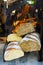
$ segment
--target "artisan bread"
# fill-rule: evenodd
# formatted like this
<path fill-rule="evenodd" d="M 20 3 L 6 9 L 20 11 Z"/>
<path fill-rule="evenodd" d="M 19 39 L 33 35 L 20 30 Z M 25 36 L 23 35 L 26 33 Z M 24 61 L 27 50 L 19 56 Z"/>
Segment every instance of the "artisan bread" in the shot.
<path fill-rule="evenodd" d="M 28 34 L 21 40 L 20 45 L 24 52 L 27 52 L 38 51 L 41 49 L 40 39 L 37 37 L 33 35 L 29 34 Z"/>
<path fill-rule="evenodd" d="M 21 37 L 16 34 L 9 34 L 7 37 L 7 42 L 16 41 L 21 41 L 22 39 L 22 37 Z"/>
<path fill-rule="evenodd" d="M 6 61 L 10 61 L 21 57 L 24 56 L 24 53 L 21 48 L 18 44 L 18 42 L 12 42 L 10 43 L 9 43 L 5 51 L 4 56 L 4 60 Z"/>
<path fill-rule="evenodd" d="M 26 23 L 22 24 L 17 27 L 16 26 L 14 32 L 18 33 L 17 34 L 17 35 L 22 36 L 28 33 L 35 31 L 34 26 L 33 27 L 32 23 Z"/>

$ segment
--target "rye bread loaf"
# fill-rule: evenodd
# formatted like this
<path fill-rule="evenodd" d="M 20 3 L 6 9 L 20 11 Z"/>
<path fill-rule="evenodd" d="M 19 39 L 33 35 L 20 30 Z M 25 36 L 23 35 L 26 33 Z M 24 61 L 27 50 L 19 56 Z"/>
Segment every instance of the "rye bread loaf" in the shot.
<path fill-rule="evenodd" d="M 12 42 L 10 43 L 9 43 L 5 51 L 4 56 L 4 60 L 6 61 L 10 61 L 21 57 L 24 56 L 24 53 L 21 48 L 18 44 L 18 42 Z"/>
<path fill-rule="evenodd" d="M 38 51 L 41 49 L 41 46 L 39 37 L 35 36 L 37 35 L 28 34 L 21 40 L 20 45 L 24 52 L 27 52 Z"/>

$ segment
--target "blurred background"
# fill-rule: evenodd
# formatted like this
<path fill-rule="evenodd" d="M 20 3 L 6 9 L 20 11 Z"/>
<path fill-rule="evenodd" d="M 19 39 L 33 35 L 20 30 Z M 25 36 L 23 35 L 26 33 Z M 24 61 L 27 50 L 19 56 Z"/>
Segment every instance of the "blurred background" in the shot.
<path fill-rule="evenodd" d="M 43 48 L 43 0 L 0 0 L 0 65 L 43 65 L 43 61 L 41 58 L 42 62 L 37 61 L 39 60 L 39 53 L 41 55 L 42 54 L 43 56 L 43 50 L 40 51 L 40 53 L 36 52 L 28 53 L 26 53 L 24 57 L 16 60 L 14 60 L 10 62 L 4 62 L 3 59 L 3 50 L 6 42 L 6 38 L 8 34 L 12 33 L 13 29 L 14 29 L 13 22 L 15 22 L 15 21 L 20 19 L 21 20 L 22 19 L 26 17 L 28 18 L 35 18 L 35 20 L 37 23 L 38 24 L 34 26 L 36 26 L 36 31 L 40 34 L 41 38 L 41 43 Z M 23 7 L 27 4 L 28 4 L 30 8 L 28 11 L 28 17 L 26 13 L 25 17 L 24 16 L 25 13 L 25 10 L 28 10 L 26 8 L 24 11 Z M 22 13 L 23 15 L 23 16 L 21 15 Z M 23 14 L 22 12 L 23 10 Z M 32 19 L 31 21 L 33 21 Z M 14 11 L 14 12 L 13 13 L 13 11 Z M 27 13 L 27 11 L 26 12 Z"/>

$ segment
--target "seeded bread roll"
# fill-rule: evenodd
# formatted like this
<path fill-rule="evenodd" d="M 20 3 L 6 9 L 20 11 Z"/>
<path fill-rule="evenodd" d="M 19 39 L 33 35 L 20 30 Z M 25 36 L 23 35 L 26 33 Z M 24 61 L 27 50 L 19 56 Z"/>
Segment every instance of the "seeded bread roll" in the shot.
<path fill-rule="evenodd" d="M 37 37 L 30 34 L 28 34 L 21 40 L 20 45 L 24 52 L 27 52 L 38 51 L 41 49 L 40 39 Z"/>
<path fill-rule="evenodd" d="M 9 34 L 7 38 L 7 42 L 16 41 L 21 41 L 22 39 L 22 37 L 21 37 L 16 34 Z"/>
<path fill-rule="evenodd" d="M 4 54 L 4 60 L 6 61 L 10 61 L 21 57 L 24 56 L 24 53 L 21 48 L 18 44 L 18 42 L 13 42 L 9 43 Z"/>
<path fill-rule="evenodd" d="M 32 23 L 26 23 L 16 26 L 14 32 L 18 33 L 17 34 L 17 35 L 22 36 L 28 33 L 35 31 L 34 26 L 33 27 Z"/>

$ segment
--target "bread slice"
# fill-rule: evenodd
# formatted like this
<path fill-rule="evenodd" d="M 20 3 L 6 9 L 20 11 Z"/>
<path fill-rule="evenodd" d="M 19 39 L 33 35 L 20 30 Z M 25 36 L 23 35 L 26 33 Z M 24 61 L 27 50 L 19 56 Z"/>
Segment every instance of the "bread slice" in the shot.
<path fill-rule="evenodd" d="M 26 35 L 22 40 L 20 43 L 20 45 L 24 52 L 27 52 L 38 51 L 41 49 L 40 39 L 30 34 L 31 35 Z"/>
<path fill-rule="evenodd" d="M 22 37 L 21 37 L 16 34 L 9 34 L 7 37 L 7 42 L 16 41 L 21 41 L 22 39 Z"/>
<path fill-rule="evenodd" d="M 24 52 L 22 51 L 21 47 L 16 43 L 15 42 L 12 43 L 11 41 L 11 44 L 9 43 L 8 47 L 6 49 L 5 53 L 4 53 L 4 59 L 5 61 L 10 61 L 21 57 L 24 56 Z M 15 43 L 15 44 L 14 43 Z M 12 44 L 12 45 L 11 44 Z"/>
<path fill-rule="evenodd" d="M 17 34 L 17 35 L 22 36 L 28 33 L 35 31 L 34 26 L 33 27 L 32 23 L 26 23 L 19 25 L 16 27 L 15 28 L 14 32 L 18 33 Z"/>

